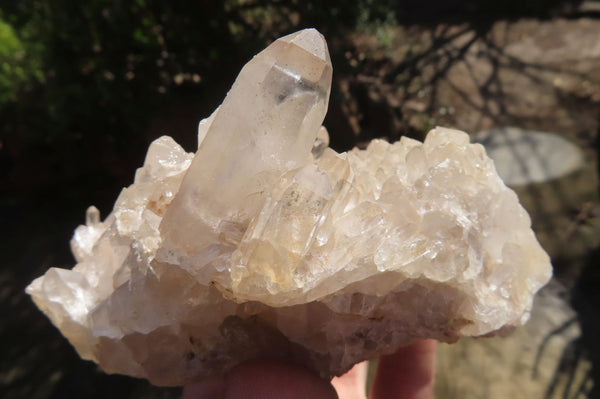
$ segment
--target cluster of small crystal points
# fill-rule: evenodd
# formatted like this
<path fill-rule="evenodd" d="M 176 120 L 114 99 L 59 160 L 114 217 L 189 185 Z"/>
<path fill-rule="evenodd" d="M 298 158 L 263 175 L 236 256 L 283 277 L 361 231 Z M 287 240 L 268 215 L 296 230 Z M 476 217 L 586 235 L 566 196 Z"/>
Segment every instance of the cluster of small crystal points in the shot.
<path fill-rule="evenodd" d="M 534 293 L 550 279 L 550 262 L 530 228 L 530 221 L 514 193 L 502 183 L 482 146 L 469 143 L 468 134 L 438 127 L 430 132 L 423 143 L 406 138 L 392 144 L 375 139 L 366 149 L 339 154 L 328 148 L 327 132 L 320 126 L 326 113 L 332 71 L 325 41 L 316 30 L 304 30 L 274 42 L 245 66 L 222 105 L 199 126 L 199 147 L 196 155 L 187 153 L 169 137 L 161 137 L 151 144 L 143 167 L 137 171 L 134 184 L 122 191 L 111 214 L 102 222 L 96 208 L 88 208 L 86 225 L 77 227 L 71 245 L 78 264 L 71 270 L 53 268 L 30 284 L 27 291 L 84 358 L 97 361 L 106 372 L 143 377 L 158 385 L 177 385 L 222 373 L 249 357 L 282 357 L 305 365 L 325 376 L 339 375 L 359 361 L 393 351 L 399 346 L 424 337 L 451 342 L 464 335 L 483 335 L 527 321 Z"/>

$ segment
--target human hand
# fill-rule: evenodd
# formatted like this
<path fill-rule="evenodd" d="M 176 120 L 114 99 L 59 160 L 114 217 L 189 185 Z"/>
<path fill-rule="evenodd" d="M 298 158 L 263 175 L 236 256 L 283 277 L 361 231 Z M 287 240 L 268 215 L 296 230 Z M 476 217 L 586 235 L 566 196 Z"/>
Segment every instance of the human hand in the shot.
<path fill-rule="evenodd" d="M 257 360 L 247 362 L 233 369 L 229 374 L 222 378 L 186 386 L 183 395 L 183 399 L 310 399 L 365 399 L 367 368 L 367 362 L 360 363 L 343 376 L 334 378 L 330 383 L 321 379 L 306 369 L 278 361 L 270 360 Z M 429 399 L 433 397 L 433 386 L 435 366 L 435 340 L 424 340 L 402 348 L 392 355 L 380 357 L 377 372 L 371 388 L 370 399 Z"/>

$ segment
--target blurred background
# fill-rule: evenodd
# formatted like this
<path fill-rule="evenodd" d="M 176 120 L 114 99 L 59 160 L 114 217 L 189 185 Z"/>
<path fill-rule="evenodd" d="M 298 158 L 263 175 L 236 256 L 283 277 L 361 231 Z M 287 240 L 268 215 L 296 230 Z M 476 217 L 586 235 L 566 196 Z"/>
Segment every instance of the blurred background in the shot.
<path fill-rule="evenodd" d="M 436 394 L 441 398 L 600 398 L 600 220 L 598 162 L 600 123 L 600 0 L 432 0 L 286 1 L 232 0 L 168 1 L 134 0 L 125 1 L 1 0 L 0 7 L 0 353 L 0 396 L 4 398 L 178 398 L 181 390 L 152 387 L 144 381 L 103 374 L 94 364 L 80 360 L 72 348 L 23 292 L 26 285 L 50 266 L 73 267 L 68 243 L 75 226 L 84 222 L 85 208 L 94 203 L 105 217 L 121 189 L 132 182 L 135 169 L 141 165 L 149 142 L 166 133 L 190 151 L 195 150 L 197 124 L 221 102 L 243 64 L 277 37 L 307 27 L 316 27 L 327 38 L 334 67 L 334 81 L 326 123 L 334 150 L 345 151 L 380 136 L 394 142 L 404 135 L 420 139 L 436 124 L 465 130 L 483 144 L 532 216 L 534 230 L 554 261 L 555 279 L 537 300 L 531 323 L 508 338 L 462 340 L 458 345 L 440 345 Z"/>

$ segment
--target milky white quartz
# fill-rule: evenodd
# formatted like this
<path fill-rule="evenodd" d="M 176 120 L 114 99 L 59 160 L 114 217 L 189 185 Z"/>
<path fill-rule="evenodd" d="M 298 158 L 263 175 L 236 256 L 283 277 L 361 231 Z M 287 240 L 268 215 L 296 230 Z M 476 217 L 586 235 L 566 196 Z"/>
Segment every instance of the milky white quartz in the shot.
<path fill-rule="evenodd" d="M 535 293 L 552 276 L 549 260 L 530 229 L 530 219 L 511 190 L 504 185 L 481 145 L 469 143 L 468 134 L 440 127 L 429 132 L 424 143 L 406 138 L 392 144 L 376 139 L 365 149 L 339 154 L 328 148 L 328 135 L 321 125 L 327 108 L 332 70 L 325 39 L 311 28 L 279 39 L 245 65 L 221 106 L 199 126 L 197 154 L 187 153 L 168 136 L 153 141 L 132 185 L 122 191 L 111 214 L 102 222 L 96 207 L 87 210 L 86 225 L 77 227 L 71 245 L 78 264 L 71 270 L 52 268 L 26 288 L 28 293 L 83 357 L 97 362 L 107 372 L 146 378 L 156 385 L 178 385 L 223 373 L 246 359 L 258 357 L 284 358 L 303 364 L 325 376 L 340 375 L 357 362 L 393 350 L 416 339 L 432 338 L 451 343 L 464 335 L 484 335 L 527 321 Z"/>

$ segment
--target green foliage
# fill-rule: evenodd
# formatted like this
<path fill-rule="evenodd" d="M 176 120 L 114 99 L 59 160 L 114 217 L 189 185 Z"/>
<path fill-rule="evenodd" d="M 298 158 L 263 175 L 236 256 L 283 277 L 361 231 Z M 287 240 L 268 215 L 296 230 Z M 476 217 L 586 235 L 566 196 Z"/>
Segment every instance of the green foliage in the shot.
<path fill-rule="evenodd" d="M 15 99 L 20 87 L 29 80 L 31 71 L 26 70 L 24 63 L 25 54 L 25 50 L 21 42 L 10 25 L 4 21 L 0 20 L 0 105 Z"/>
<path fill-rule="evenodd" d="M 375 27 L 375 28 L 385 26 L 397 25 L 396 16 L 396 2 L 390 1 L 360 0 L 357 4 L 358 11 L 356 27 L 360 30 L 369 30 Z"/>

